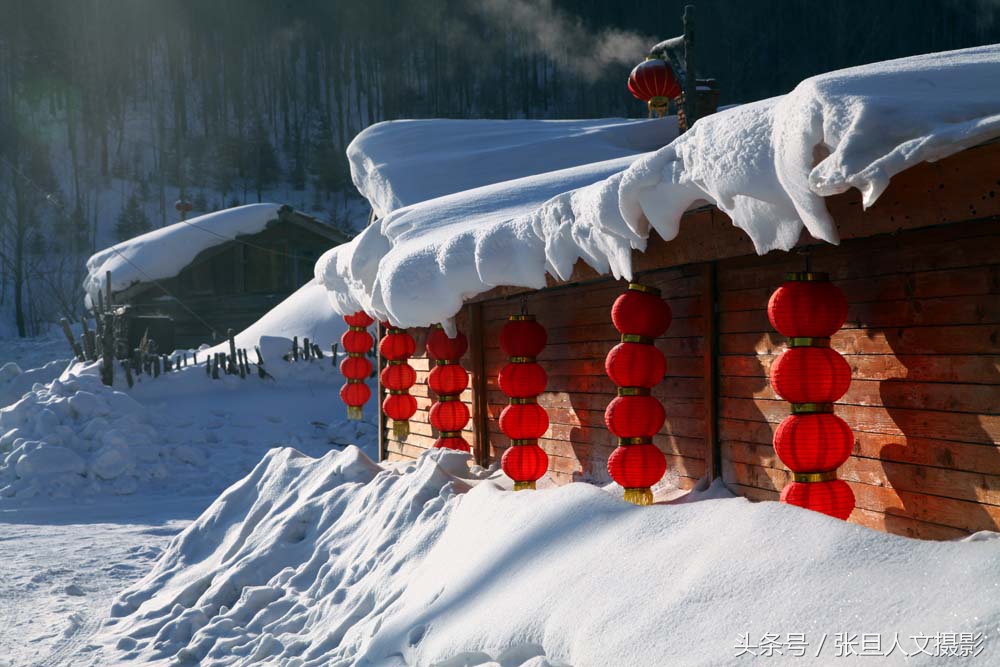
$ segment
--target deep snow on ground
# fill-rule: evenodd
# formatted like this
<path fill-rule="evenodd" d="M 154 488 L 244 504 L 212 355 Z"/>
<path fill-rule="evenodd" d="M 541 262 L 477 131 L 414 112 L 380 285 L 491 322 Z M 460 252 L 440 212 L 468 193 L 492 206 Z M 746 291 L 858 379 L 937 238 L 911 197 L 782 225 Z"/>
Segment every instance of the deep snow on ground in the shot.
<path fill-rule="evenodd" d="M 273 450 L 249 476 L 233 486 L 168 546 L 153 570 L 122 595 L 94 642 L 102 647 L 92 663 L 324 666 L 485 665 L 506 667 L 747 664 L 753 657 L 738 655 L 739 633 L 748 633 L 754 645 L 766 633 L 803 633 L 814 665 L 835 662 L 837 632 L 880 635 L 886 652 L 895 636 L 901 641 L 890 663 L 901 664 L 918 646 L 911 638 L 952 632 L 983 633 L 978 656 L 958 664 L 995 665 L 1000 658 L 1000 540 L 985 534 L 964 542 L 922 542 L 882 533 L 778 503 L 754 503 L 731 496 L 720 484 L 668 504 L 637 508 L 603 489 L 580 483 L 531 492 L 513 492 L 499 484 L 469 477 L 466 454 L 433 450 L 411 464 L 381 468 L 353 448 L 315 460 L 291 449 Z M 937 664 L 943 660 L 918 655 L 908 664 Z M 759 662 L 783 662 L 780 655 Z"/>

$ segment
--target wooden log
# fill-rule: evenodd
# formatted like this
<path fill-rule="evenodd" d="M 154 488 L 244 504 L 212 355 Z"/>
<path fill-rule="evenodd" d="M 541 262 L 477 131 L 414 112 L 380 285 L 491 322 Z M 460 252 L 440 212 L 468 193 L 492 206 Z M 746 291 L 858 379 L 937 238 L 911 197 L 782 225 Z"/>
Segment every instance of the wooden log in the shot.
<path fill-rule="evenodd" d="M 338 344 L 336 343 L 332 343 L 331 346 L 332 363 L 333 367 L 337 368 Z"/>
<path fill-rule="evenodd" d="M 293 339 L 291 354 L 292 354 L 292 360 L 297 362 L 299 359 L 299 349 L 298 336 L 294 336 Z"/>
<path fill-rule="evenodd" d="M 227 330 L 227 336 L 229 343 L 229 357 L 227 367 L 227 372 L 233 374 L 237 372 L 236 345 L 235 347 L 235 331 L 231 328 Z"/>
<path fill-rule="evenodd" d="M 211 376 L 213 380 L 219 379 L 219 355 L 217 354 L 212 357 L 212 363 Z"/>
<path fill-rule="evenodd" d="M 246 379 L 247 374 L 247 370 L 244 359 L 244 351 L 241 349 L 237 351 L 237 361 L 239 370 L 239 374 L 241 379 Z"/>
<path fill-rule="evenodd" d="M 311 360 L 312 352 L 309 338 L 304 336 L 303 341 L 303 356 L 304 360 Z"/>
<path fill-rule="evenodd" d="M 113 317 L 109 312 L 103 315 L 102 358 L 102 362 L 101 375 L 102 383 L 108 386 L 112 386 L 114 379 L 114 350 L 113 327 Z"/>
<path fill-rule="evenodd" d="M 83 350 L 73 335 L 67 318 L 60 318 L 60 325 L 65 336 L 72 349 L 73 353 L 77 360 L 84 361 L 85 359 Z"/>
<path fill-rule="evenodd" d="M 83 334 L 83 341 L 85 357 L 87 361 L 95 361 L 97 357 L 95 342 L 95 338 L 89 327 L 88 319 L 86 313 L 81 319 Z"/>
<path fill-rule="evenodd" d="M 313 343 L 313 353 L 316 358 L 321 360 L 325 358 L 321 348 L 318 344 Z"/>

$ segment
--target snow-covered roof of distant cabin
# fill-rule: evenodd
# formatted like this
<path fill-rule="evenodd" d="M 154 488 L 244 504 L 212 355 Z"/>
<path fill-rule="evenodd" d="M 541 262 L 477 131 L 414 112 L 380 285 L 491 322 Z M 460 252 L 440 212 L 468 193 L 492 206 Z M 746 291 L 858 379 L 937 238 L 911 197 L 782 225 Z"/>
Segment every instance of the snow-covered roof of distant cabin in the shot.
<path fill-rule="evenodd" d="M 1000 135 L 1000 44 L 884 62 L 837 71 L 806 79 L 787 95 L 728 109 L 699 120 L 691 130 L 658 151 L 601 162 L 597 149 L 593 162 L 455 193 L 474 157 L 489 154 L 489 144 L 472 149 L 472 158 L 456 158 L 453 172 L 415 171 L 386 181 L 392 187 L 363 190 L 378 208 L 388 192 L 444 189 L 453 193 L 394 210 L 349 243 L 327 252 L 316 265 L 316 276 L 327 286 L 334 309 L 344 314 L 359 310 L 401 326 L 424 326 L 441 321 L 447 328 L 465 300 L 498 286 L 541 288 L 547 274 L 566 280 L 578 257 L 600 272 L 631 279 L 631 249 L 643 250 L 652 228 L 667 241 L 676 237 L 684 211 L 703 202 L 716 205 L 750 236 L 759 254 L 795 246 L 804 228 L 817 239 L 838 243 L 837 231 L 823 198 L 857 187 L 867 208 L 879 198 L 893 176 L 921 162 L 938 160 Z M 414 159 L 403 146 L 395 156 L 383 145 L 377 163 L 391 165 Z M 532 155 L 531 146 L 520 146 L 521 155 Z"/>
<path fill-rule="evenodd" d="M 268 224 L 278 219 L 283 210 L 294 214 L 285 217 L 340 242 L 347 239 L 343 233 L 312 218 L 296 212 L 285 204 L 260 203 L 241 206 L 206 214 L 151 231 L 100 251 L 89 258 L 84 286 L 88 299 L 96 299 L 98 292 L 107 288 L 106 274 L 111 271 L 112 292 L 118 293 L 135 284 L 173 277 L 205 250 L 235 239 L 239 236 L 256 234 L 266 229 Z"/>

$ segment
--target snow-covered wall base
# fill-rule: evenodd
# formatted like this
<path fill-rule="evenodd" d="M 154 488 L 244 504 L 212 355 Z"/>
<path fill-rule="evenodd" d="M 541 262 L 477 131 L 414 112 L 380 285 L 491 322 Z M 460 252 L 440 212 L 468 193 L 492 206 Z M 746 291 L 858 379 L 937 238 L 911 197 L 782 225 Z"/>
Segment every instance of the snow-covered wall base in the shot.
<path fill-rule="evenodd" d="M 117 602 L 100 638 L 115 663 L 170 664 L 203 661 L 216 665 L 281 664 L 289 667 L 439 665 L 578 666 L 740 663 L 741 633 L 756 645 L 762 635 L 803 633 L 809 655 L 836 656 L 835 633 L 879 634 L 885 651 L 898 636 L 897 660 L 916 649 L 912 637 L 962 631 L 977 636 L 980 664 L 998 664 L 1000 608 L 995 592 L 1000 583 L 1000 541 L 977 535 L 964 542 L 919 542 L 877 532 L 776 503 L 753 504 L 716 487 L 676 503 L 637 509 L 597 487 L 579 483 L 528 493 L 509 493 L 490 481 L 465 480 L 466 454 L 431 451 L 409 466 L 384 470 L 352 448 L 315 460 L 290 449 L 272 451 L 249 476 L 233 486 L 172 543 L 154 570 Z"/>

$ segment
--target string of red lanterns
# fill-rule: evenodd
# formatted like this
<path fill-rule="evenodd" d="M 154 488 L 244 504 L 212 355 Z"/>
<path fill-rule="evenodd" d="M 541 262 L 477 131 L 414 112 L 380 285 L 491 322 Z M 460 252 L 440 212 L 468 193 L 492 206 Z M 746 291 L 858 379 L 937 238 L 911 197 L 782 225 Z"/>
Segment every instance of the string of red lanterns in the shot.
<path fill-rule="evenodd" d="M 831 337 L 847 319 L 847 300 L 825 273 L 802 272 L 786 274 L 786 280 L 773 294 L 768 305 L 769 320 L 778 332 L 789 338 L 789 347 L 772 365 L 770 376 L 772 386 L 777 394 L 792 404 L 792 414 L 779 425 L 774 438 L 774 449 L 779 458 L 792 472 L 792 480 L 781 492 L 780 501 L 827 514 L 846 521 L 855 506 L 854 494 L 847 483 L 837 478 L 837 468 L 847 460 L 853 448 L 853 433 L 847 424 L 833 413 L 833 403 L 847 392 L 851 379 L 850 367 L 841 355 L 829 347 Z"/>
<path fill-rule="evenodd" d="M 654 112 L 660 117 L 666 115 L 670 100 L 678 97 L 682 93 L 682 89 L 670 65 L 662 59 L 650 57 L 635 67 L 631 72 L 628 79 L 628 89 L 634 97 L 648 104 L 650 118 Z"/>
<path fill-rule="evenodd" d="M 536 358 L 547 342 L 547 331 L 529 314 L 511 315 L 500 333 L 500 346 L 510 361 L 501 370 L 497 381 L 502 392 L 509 397 L 509 404 L 502 412 L 499 419 L 500 428 L 510 439 L 511 446 L 504 452 L 501 461 L 502 470 L 515 482 L 515 490 L 534 489 L 537 481 L 548 470 L 548 457 L 537 441 L 548 430 L 549 422 L 547 412 L 537 402 L 537 396 L 544 391 L 547 381 L 546 371 L 537 363 Z"/>
<path fill-rule="evenodd" d="M 362 406 L 370 399 L 371 391 L 365 381 L 373 370 L 371 362 L 365 357 L 375 342 L 367 329 L 375 320 L 361 310 L 351 315 L 343 316 L 348 328 L 341 337 L 341 345 L 348 356 L 340 363 L 340 371 L 346 381 L 340 391 L 341 398 L 347 406 L 347 419 L 358 420 L 363 418 Z"/>
<path fill-rule="evenodd" d="M 609 429 L 619 440 L 619 445 L 609 457 L 608 470 L 611 478 L 625 489 L 624 499 L 638 505 L 651 505 L 653 498 L 651 487 L 662 478 L 666 470 L 666 460 L 663 454 L 651 441 L 665 421 L 665 412 L 659 401 L 651 395 L 651 388 L 663 380 L 666 370 L 666 358 L 653 344 L 654 339 L 666 332 L 672 317 L 669 306 L 660 296 L 660 292 L 655 288 L 631 282 L 626 292 L 618 297 L 612 307 L 612 322 L 621 335 L 621 342 L 608 353 L 605 364 L 606 373 L 620 389 L 605 411 L 605 421 Z"/>
<path fill-rule="evenodd" d="M 384 414 L 393 420 L 393 434 L 398 440 L 409 436 L 409 419 L 415 414 L 417 407 L 416 399 L 408 392 L 416 380 L 416 372 L 407 362 L 416 349 L 415 340 L 406 330 L 394 327 L 387 323 L 382 322 L 387 331 L 379 343 L 379 353 L 387 360 L 387 364 L 380 374 L 380 379 L 388 394 L 383 401 L 382 406 Z"/>
<path fill-rule="evenodd" d="M 461 366 L 459 361 L 468 349 L 468 340 L 462 332 L 458 332 L 454 338 L 448 336 L 439 323 L 433 327 L 428 337 L 426 346 L 428 354 L 434 365 L 428 377 L 428 385 L 437 394 L 438 398 L 431 407 L 429 418 L 432 426 L 439 431 L 438 437 L 433 446 L 470 452 L 471 447 L 461 434 L 470 419 L 469 408 L 461 401 L 460 394 L 467 388 L 469 379 L 467 371 Z"/>

